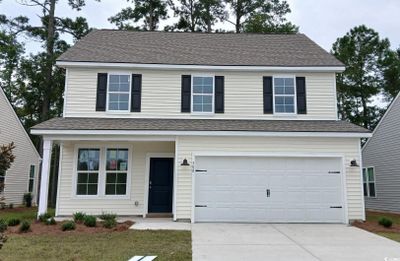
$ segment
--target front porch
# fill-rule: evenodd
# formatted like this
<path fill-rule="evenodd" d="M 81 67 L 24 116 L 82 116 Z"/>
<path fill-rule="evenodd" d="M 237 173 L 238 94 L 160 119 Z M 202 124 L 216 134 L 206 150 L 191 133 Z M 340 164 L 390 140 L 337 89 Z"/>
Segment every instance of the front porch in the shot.
<path fill-rule="evenodd" d="M 46 213 L 47 208 L 48 180 L 52 143 L 60 143 L 60 159 L 57 198 L 55 213 L 57 217 L 70 216 L 76 212 L 83 212 L 94 215 L 98 215 L 104 212 L 110 212 L 122 216 L 138 216 L 145 217 L 149 214 L 169 214 L 175 219 L 176 175 L 176 143 L 174 137 L 151 138 L 147 137 L 120 137 L 68 136 L 64 137 L 44 137 L 44 147 L 40 198 L 38 214 Z"/>

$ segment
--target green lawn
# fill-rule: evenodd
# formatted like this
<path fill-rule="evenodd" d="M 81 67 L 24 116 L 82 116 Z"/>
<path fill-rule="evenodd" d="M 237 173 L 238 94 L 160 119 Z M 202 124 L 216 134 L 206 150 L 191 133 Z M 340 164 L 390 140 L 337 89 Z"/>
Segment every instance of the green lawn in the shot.
<path fill-rule="evenodd" d="M 378 223 L 379 219 L 383 217 L 389 218 L 393 221 L 393 225 L 400 225 L 400 215 L 398 214 L 385 213 L 373 212 L 367 211 L 366 213 L 366 217 L 367 221 L 374 223 Z M 386 237 L 395 241 L 400 242 L 400 233 L 396 232 L 376 232 L 376 234 Z"/>
<path fill-rule="evenodd" d="M 3 219 L 8 220 L 12 218 L 16 218 L 22 220 L 32 221 L 36 219 L 37 215 L 37 210 L 36 206 L 31 208 L 25 208 L 22 212 L 21 210 L 20 212 L 21 208 L 15 209 L 8 209 L 0 210 L 0 219 Z M 48 211 L 50 214 L 54 215 L 54 209 L 49 208 Z"/>
<path fill-rule="evenodd" d="M 72 260 L 76 261 L 81 260 L 123 260 L 125 261 L 135 255 L 158 255 L 157 261 L 186 261 L 191 260 L 191 235 L 189 231 L 143 231 L 131 231 L 90 234 L 85 234 L 45 235 L 37 236 L 21 235 L 12 235 L 6 243 L 0 253 L 0 260 L 5 261 L 10 260 Z"/>

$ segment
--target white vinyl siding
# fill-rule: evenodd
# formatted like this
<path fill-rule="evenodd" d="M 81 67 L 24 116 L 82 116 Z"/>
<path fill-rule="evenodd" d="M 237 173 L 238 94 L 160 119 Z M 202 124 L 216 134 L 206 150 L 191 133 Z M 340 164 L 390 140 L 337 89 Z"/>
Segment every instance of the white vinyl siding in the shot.
<path fill-rule="evenodd" d="M 34 197 L 33 202 L 35 205 L 36 199 L 38 174 L 40 159 L 40 157 L 16 115 L 1 89 L 0 90 L 0 145 L 8 144 L 13 141 L 16 146 L 15 150 L 13 152 L 16 157 L 10 169 L 7 170 L 5 181 L 6 182 L 4 192 L 5 201 L 7 204 L 12 203 L 16 206 L 23 204 L 23 194 L 28 192 L 29 186 L 30 166 L 35 165 L 35 179 L 32 193 Z"/>
<path fill-rule="evenodd" d="M 125 113 L 123 117 L 139 118 L 143 117 L 164 118 L 191 118 L 212 117 L 216 119 L 282 119 L 276 115 L 268 115 L 263 113 L 263 76 L 274 76 L 273 72 L 235 72 L 219 71 L 218 75 L 224 76 L 225 84 L 224 92 L 225 112 L 220 114 L 201 115 L 181 113 L 181 76 L 189 74 L 193 76 L 217 72 L 208 72 L 173 70 L 142 70 L 132 69 L 131 73 L 142 74 L 142 100 L 140 113 Z M 68 73 L 65 112 L 65 117 L 120 117 L 120 115 L 104 112 L 96 112 L 95 107 L 96 103 L 97 73 L 104 72 L 104 69 L 74 68 L 68 68 Z M 293 76 L 306 77 L 307 110 L 307 114 L 301 115 L 292 114 L 290 118 L 299 119 L 320 119 L 333 120 L 337 118 L 336 111 L 335 80 L 335 73 L 298 73 Z M 107 73 L 114 73 L 111 69 Z"/>
<path fill-rule="evenodd" d="M 229 155 L 230 153 L 241 154 L 263 154 L 270 153 L 274 155 L 281 154 L 296 154 L 319 155 L 323 154 L 336 155 L 343 155 L 344 159 L 344 168 L 346 179 L 345 179 L 347 195 L 348 219 L 352 220 L 357 219 L 363 219 L 364 215 L 363 204 L 362 184 L 360 167 L 350 167 L 350 161 L 354 159 L 360 162 L 359 148 L 360 144 L 358 138 L 286 138 L 264 137 L 179 137 L 177 142 L 178 154 L 177 162 L 182 162 L 186 157 L 191 165 L 194 155 L 199 154 L 209 155 L 215 153 L 222 155 Z M 177 171 L 177 191 L 176 214 L 178 219 L 190 219 L 192 214 L 192 166 L 180 166 L 179 164 Z"/>

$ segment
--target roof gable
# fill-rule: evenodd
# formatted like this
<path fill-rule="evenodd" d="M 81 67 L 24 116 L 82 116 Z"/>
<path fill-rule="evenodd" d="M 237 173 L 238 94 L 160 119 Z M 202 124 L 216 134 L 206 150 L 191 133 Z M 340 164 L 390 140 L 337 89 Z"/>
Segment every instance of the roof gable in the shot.
<path fill-rule="evenodd" d="M 59 57 L 57 61 L 108 63 L 159 64 L 229 66 L 261 66 L 294 67 L 321 67 L 344 66 L 341 62 L 303 34 L 264 34 L 202 33 L 154 32 L 146 32 L 111 30 L 94 30 Z"/>

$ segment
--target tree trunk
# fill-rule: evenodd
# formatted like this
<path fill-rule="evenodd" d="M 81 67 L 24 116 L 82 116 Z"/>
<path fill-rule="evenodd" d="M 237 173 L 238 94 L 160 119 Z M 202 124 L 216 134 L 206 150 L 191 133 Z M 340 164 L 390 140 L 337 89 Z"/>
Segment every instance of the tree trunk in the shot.
<path fill-rule="evenodd" d="M 211 6 L 207 5 L 207 11 L 206 9 L 207 15 L 207 32 L 210 33 L 212 32 L 211 17 L 210 11 L 210 7 Z"/>
<path fill-rule="evenodd" d="M 151 2 L 150 4 L 149 19 L 149 29 L 150 31 L 154 31 L 155 29 L 154 20 L 155 22 L 154 16 L 154 12 L 153 7 Z"/>
<path fill-rule="evenodd" d="M 361 99 L 363 110 L 363 114 L 362 112 L 363 118 L 363 124 L 365 128 L 369 129 L 370 122 L 369 120 L 368 111 L 367 102 L 365 98 L 361 97 Z"/>

